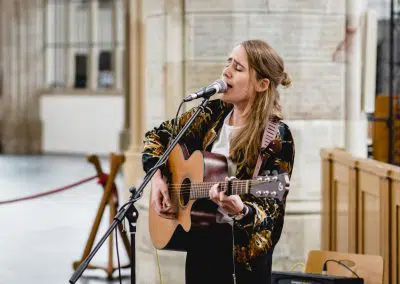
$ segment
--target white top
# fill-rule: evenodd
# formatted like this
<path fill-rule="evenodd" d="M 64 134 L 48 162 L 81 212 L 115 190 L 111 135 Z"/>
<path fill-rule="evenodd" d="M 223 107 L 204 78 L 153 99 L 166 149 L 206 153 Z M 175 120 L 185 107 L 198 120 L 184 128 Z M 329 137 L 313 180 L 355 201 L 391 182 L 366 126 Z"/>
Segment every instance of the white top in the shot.
<path fill-rule="evenodd" d="M 222 128 L 216 141 L 214 143 L 211 152 L 223 155 L 227 158 L 228 164 L 228 176 L 234 176 L 236 171 L 236 165 L 229 159 L 230 141 L 235 132 L 242 127 L 240 126 L 233 126 L 229 125 L 229 121 L 232 113 L 232 110 L 227 116 L 224 121 Z M 217 214 L 217 223 L 228 223 L 232 224 L 232 218 L 228 216 L 227 212 L 220 207 L 219 206 L 218 210 L 222 215 Z"/>
<path fill-rule="evenodd" d="M 236 170 L 236 165 L 232 163 L 231 162 L 229 158 L 230 146 L 230 141 L 233 135 L 235 135 L 235 132 L 241 128 L 241 126 L 233 126 L 229 125 L 229 121 L 232 113 L 232 111 L 231 111 L 224 120 L 224 122 L 222 128 L 216 141 L 215 141 L 211 150 L 212 153 L 215 153 L 223 155 L 228 159 L 228 172 L 229 176 L 233 176 L 235 174 Z"/>

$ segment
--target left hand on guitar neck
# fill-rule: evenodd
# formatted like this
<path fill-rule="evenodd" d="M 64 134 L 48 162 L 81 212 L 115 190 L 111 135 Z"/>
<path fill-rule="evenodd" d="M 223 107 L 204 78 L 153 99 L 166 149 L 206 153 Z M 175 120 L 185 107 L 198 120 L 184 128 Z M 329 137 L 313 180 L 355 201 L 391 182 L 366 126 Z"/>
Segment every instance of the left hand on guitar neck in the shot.
<path fill-rule="evenodd" d="M 212 186 L 209 192 L 209 196 L 211 200 L 225 210 L 228 214 L 233 215 L 237 215 L 242 212 L 245 205 L 239 195 L 231 195 L 229 196 L 225 194 L 225 191 L 220 191 L 219 188 L 219 183 L 217 183 Z M 228 178 L 225 179 L 228 180 Z"/>

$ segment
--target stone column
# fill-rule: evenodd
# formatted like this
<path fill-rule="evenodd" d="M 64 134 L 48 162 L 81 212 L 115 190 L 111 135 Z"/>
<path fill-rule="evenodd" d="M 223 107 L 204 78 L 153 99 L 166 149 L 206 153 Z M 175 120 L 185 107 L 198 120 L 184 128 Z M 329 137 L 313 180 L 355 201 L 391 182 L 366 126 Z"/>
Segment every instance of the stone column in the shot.
<path fill-rule="evenodd" d="M 28 130 L 27 124 L 28 118 L 28 100 L 30 91 L 29 80 L 29 73 L 28 69 L 30 64 L 29 60 L 28 47 L 30 43 L 28 39 L 29 9 L 29 3 L 23 0 L 19 0 L 18 2 L 18 42 L 18 90 L 18 122 L 17 133 L 18 147 L 17 149 L 18 153 L 29 153 L 29 144 L 27 132 Z"/>
<path fill-rule="evenodd" d="M 166 33 L 166 62 L 165 66 L 166 88 L 166 93 L 165 102 L 166 108 L 165 112 L 167 117 L 174 117 L 178 107 L 182 100 L 184 92 L 184 65 L 183 67 L 184 57 L 185 40 L 184 31 L 185 33 L 184 24 L 184 1 L 180 0 L 173 0 L 171 1 L 165 1 L 165 7 L 166 17 L 165 21 Z"/>
<path fill-rule="evenodd" d="M 362 32 L 361 21 L 363 12 L 365 12 L 365 1 L 361 0 L 354 0 L 350 1 L 347 1 L 346 12 L 347 21 L 346 31 L 349 36 L 349 44 L 346 50 L 346 75 L 345 124 L 345 142 L 346 150 L 358 157 L 367 157 L 367 118 L 362 106 L 362 92 L 361 88 L 362 84 L 362 49 Z"/>
<path fill-rule="evenodd" d="M 3 142 L 3 149 L 5 153 L 14 153 L 18 152 L 18 136 L 16 130 L 18 126 L 18 99 L 17 95 L 18 85 L 18 74 L 17 47 L 18 49 L 17 40 L 17 9 L 18 7 L 15 0 L 11 1 L 3 1 L 6 21 L 8 29 L 5 43 L 7 47 L 6 50 L 7 54 L 5 54 L 7 61 L 6 63 L 8 72 L 5 75 L 5 82 L 7 82 L 5 86 L 5 95 L 7 98 L 7 106 L 5 106 L 8 120 L 4 121 L 2 138 Z"/>
<path fill-rule="evenodd" d="M 127 31 L 126 32 L 127 37 L 125 41 L 126 59 L 127 68 L 126 69 L 126 91 L 129 97 L 130 127 L 130 144 L 128 149 L 125 153 L 126 159 L 124 167 L 126 188 L 137 184 L 143 176 L 140 151 L 144 129 L 143 124 L 144 120 L 143 111 L 144 89 L 144 67 L 143 63 L 144 51 L 142 12 L 142 0 L 126 0 L 125 4 L 126 10 Z M 126 191 L 126 197 L 131 196 Z"/>
<path fill-rule="evenodd" d="M 0 0 L 0 153 L 4 152 L 3 151 L 3 139 L 4 133 L 3 135 L 4 120 L 6 119 L 7 95 L 8 89 L 7 74 L 9 73 L 8 66 L 8 62 L 7 55 L 8 51 L 7 40 L 8 29 L 7 16 L 7 4 L 5 0 Z"/>
<path fill-rule="evenodd" d="M 41 129 L 41 123 L 39 118 L 38 105 L 38 89 L 41 84 L 37 79 L 41 70 L 39 62 L 42 60 L 42 36 L 36 32 L 42 30 L 41 13 L 37 13 L 43 9 L 42 5 L 38 6 L 38 0 L 33 1 L 23 0 L 14 0 L 10 1 L 3 1 L 4 20 L 7 24 L 2 43 L 4 47 L 3 51 L 4 67 L 7 71 L 4 75 L 4 97 L 3 112 L 7 119 L 2 120 L 3 126 L 1 138 L 3 146 L 4 153 L 39 153 L 41 145 L 40 141 Z"/>
<path fill-rule="evenodd" d="M 143 23 L 143 0 L 126 0 L 125 7 L 127 24 L 126 29 L 125 48 L 127 69 L 126 67 L 126 91 L 129 98 L 129 108 L 130 144 L 128 149 L 125 153 L 126 160 L 123 168 L 125 180 L 124 179 L 126 189 L 125 198 L 128 199 L 131 195 L 128 190 L 133 186 L 138 186 L 144 175 L 142 168 L 140 152 L 144 130 L 144 123 L 145 119 L 144 115 L 145 83 L 144 56 L 145 58 L 144 41 L 145 37 Z M 136 238 L 137 244 L 136 256 L 139 261 L 136 262 L 136 281 L 139 283 L 154 283 L 153 279 L 154 273 L 148 269 L 150 255 L 142 252 L 147 249 L 142 245 L 143 241 L 143 237 L 146 233 L 146 229 L 141 225 L 147 223 L 147 216 L 143 211 L 143 207 L 147 205 L 143 198 L 134 205 L 139 211 L 139 215 Z"/>
<path fill-rule="evenodd" d="M 131 133 L 129 150 L 126 152 L 127 160 L 125 164 L 127 167 L 129 163 L 131 167 L 126 168 L 129 177 L 129 184 L 135 184 L 142 176 L 140 170 L 138 171 L 137 166 L 140 169 L 140 159 L 139 154 L 141 142 L 141 138 L 143 134 L 143 104 L 144 90 L 143 61 L 144 51 L 142 45 L 144 44 L 143 39 L 142 16 L 142 0 L 127 0 L 126 3 L 127 19 L 128 23 L 127 30 L 126 48 L 127 62 L 127 83 L 126 88 L 129 93 L 130 103 L 130 129 Z"/>
<path fill-rule="evenodd" d="M 40 91 L 43 85 L 43 25 L 43 0 L 36 0 L 30 1 L 28 0 L 29 5 L 28 16 L 28 34 L 27 38 L 29 39 L 28 70 L 28 88 L 26 104 L 27 111 L 27 118 L 26 122 L 27 128 L 28 153 L 40 153 L 42 144 L 42 122 L 40 118 L 39 107 L 39 103 Z"/>

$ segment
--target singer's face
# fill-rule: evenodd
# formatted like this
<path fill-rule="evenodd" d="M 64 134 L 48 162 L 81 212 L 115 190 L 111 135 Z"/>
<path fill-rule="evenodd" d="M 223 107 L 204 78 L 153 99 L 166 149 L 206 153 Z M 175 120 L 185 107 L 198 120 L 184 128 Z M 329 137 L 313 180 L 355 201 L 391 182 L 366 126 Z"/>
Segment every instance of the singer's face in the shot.
<path fill-rule="evenodd" d="M 223 79 L 227 84 L 228 88 L 226 92 L 222 95 L 221 99 L 226 102 L 233 104 L 241 108 L 245 108 L 248 102 L 250 97 L 253 93 L 254 89 L 251 84 L 249 68 L 247 56 L 245 49 L 240 45 L 234 48 L 230 56 L 227 60 L 226 65 L 222 73 Z"/>

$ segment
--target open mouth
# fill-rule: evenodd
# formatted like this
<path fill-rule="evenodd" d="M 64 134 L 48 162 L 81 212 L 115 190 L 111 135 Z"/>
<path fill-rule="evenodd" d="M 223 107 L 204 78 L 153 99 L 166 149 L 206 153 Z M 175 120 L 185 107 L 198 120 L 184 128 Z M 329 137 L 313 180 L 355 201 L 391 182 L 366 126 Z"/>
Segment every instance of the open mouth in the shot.
<path fill-rule="evenodd" d="M 232 85 L 228 83 L 227 84 L 227 90 L 231 89 L 232 87 Z"/>

